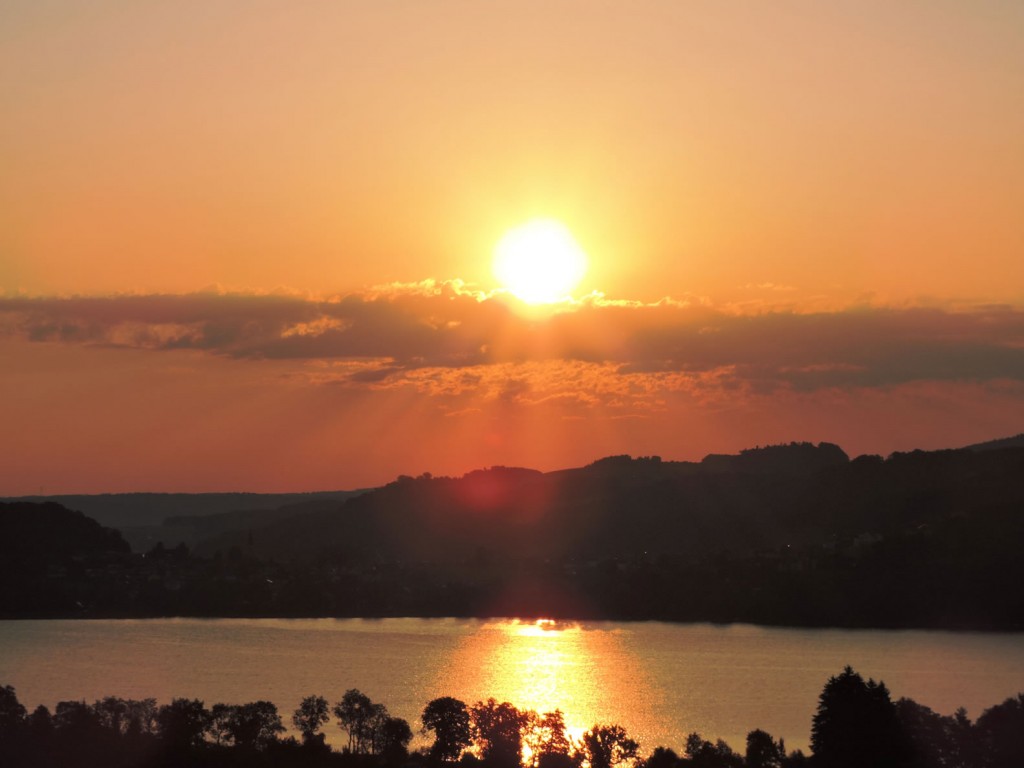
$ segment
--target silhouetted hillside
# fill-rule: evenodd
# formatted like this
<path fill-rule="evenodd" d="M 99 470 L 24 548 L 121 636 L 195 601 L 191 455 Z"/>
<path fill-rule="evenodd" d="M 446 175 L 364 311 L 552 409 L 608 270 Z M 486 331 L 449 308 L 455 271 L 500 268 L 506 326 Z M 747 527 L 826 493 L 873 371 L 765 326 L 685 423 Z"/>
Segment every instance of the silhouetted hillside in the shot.
<path fill-rule="evenodd" d="M 63 561 L 71 558 L 112 552 L 125 553 L 129 551 L 128 545 L 117 531 L 102 526 L 96 521 L 80 513 L 51 502 L 42 504 L 24 503 L 0 503 L 0 561 L 49 562 Z"/>
<path fill-rule="evenodd" d="M 549 473 L 502 468 L 473 472 L 461 478 L 408 477 L 350 500 L 336 510 L 300 516 L 247 533 L 210 539 L 207 554 L 235 548 L 254 557 L 288 563 L 330 562 L 350 573 L 374 573 L 382 611 L 399 611 L 399 605 L 445 605 L 450 613 L 542 613 L 597 617 L 741 620 L 769 623 L 895 626 L 1018 626 L 1024 623 L 1024 599 L 1006 588 L 1024 577 L 1020 552 L 1024 544 L 1024 450 L 911 452 L 888 457 L 862 456 L 850 462 L 837 446 L 792 444 L 699 464 L 612 456 L 582 468 Z M 393 574 L 412 567 L 428 570 L 448 588 L 411 600 L 400 578 L 387 588 Z"/>
<path fill-rule="evenodd" d="M 340 501 L 358 495 L 361 491 L 321 494 L 295 495 L 300 498 L 307 496 L 319 498 L 266 509 L 242 509 L 213 514 L 194 514 L 169 517 L 159 526 L 125 527 L 121 530 L 135 552 L 146 551 L 159 542 L 169 547 L 183 544 L 191 548 L 199 546 L 208 539 L 228 534 L 245 535 L 254 529 L 262 527 L 300 515 L 337 509 Z"/>
<path fill-rule="evenodd" d="M 994 450 L 998 450 L 1008 448 L 1024 448 L 1024 432 L 1015 436 L 969 445 L 964 447 L 965 450 L 979 451 Z"/>
<path fill-rule="evenodd" d="M 336 508 L 339 503 L 364 491 L 356 490 L 282 494 L 233 493 L 141 493 L 20 497 L 9 502 L 55 503 L 82 512 L 104 525 L 118 529 L 136 553 L 146 551 L 159 542 L 171 547 L 181 544 L 193 547 L 206 538 L 234 530 L 242 532 L 299 514 L 319 510 Z"/>
<path fill-rule="evenodd" d="M 814 522 L 791 525 L 796 505 L 811 478 L 825 471 L 846 469 L 850 460 L 836 445 L 792 444 L 748 451 L 699 463 L 664 462 L 657 458 L 608 457 L 583 468 L 549 473 L 499 467 L 470 473 L 461 478 L 405 478 L 346 502 L 340 509 L 299 516 L 251 532 L 255 555 L 289 560 L 327 552 L 354 560 L 391 559 L 444 562 L 473 553 L 488 553 L 497 557 L 579 559 L 665 555 L 695 559 L 717 551 L 744 553 L 803 540 Z M 206 541 L 201 550 L 208 552 L 251 541 L 248 531 Z"/>
<path fill-rule="evenodd" d="M 701 468 L 716 471 L 767 474 L 794 475 L 809 475 L 825 469 L 842 466 L 849 462 L 849 457 L 839 446 L 828 443 L 815 444 L 804 442 L 742 450 L 738 455 L 709 454 L 701 462 Z"/>
<path fill-rule="evenodd" d="M 261 494 L 257 493 L 129 493 L 115 494 L 34 496 L 0 499 L 9 502 L 53 502 L 84 513 L 104 525 L 116 528 L 140 526 L 158 526 L 168 518 L 184 516 L 206 516 L 238 511 L 269 510 L 310 501 L 330 500 L 341 501 L 362 491 L 324 491 L 308 493 Z"/>
<path fill-rule="evenodd" d="M 74 601 L 65 587 L 79 577 L 87 581 L 89 569 L 102 569 L 107 563 L 120 560 L 129 555 L 129 546 L 117 531 L 104 527 L 79 512 L 70 510 L 54 503 L 37 504 L 20 502 L 16 503 L 0 503 L 0 615 L 33 615 L 74 609 Z"/>
<path fill-rule="evenodd" d="M 407 477 L 325 509 L 316 502 L 262 526 L 231 528 L 230 517 L 198 524 L 232 529 L 201 542 L 198 552 L 161 546 L 96 567 L 50 572 L 42 582 L 66 597 L 0 613 L 62 615 L 340 616 L 539 616 L 584 619 L 650 619 L 830 626 L 1024 629 L 1024 557 L 1024 449 L 924 451 L 848 459 L 835 445 L 790 444 L 699 463 L 665 462 L 656 457 L 611 456 L 581 468 L 552 472 L 496 467 L 460 477 Z"/>

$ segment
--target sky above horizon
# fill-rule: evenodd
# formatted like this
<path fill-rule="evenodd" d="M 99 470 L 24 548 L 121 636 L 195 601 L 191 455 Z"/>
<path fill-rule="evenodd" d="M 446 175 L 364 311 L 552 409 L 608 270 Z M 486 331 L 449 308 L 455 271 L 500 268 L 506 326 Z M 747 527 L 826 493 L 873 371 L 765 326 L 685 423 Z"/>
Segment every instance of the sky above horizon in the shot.
<path fill-rule="evenodd" d="M 559 469 L 618 452 L 681 459 L 789 440 L 836 441 L 852 454 L 954 446 L 1024 432 L 1024 6 L 1006 0 L 913 2 L 481 2 L 460 1 L 132 3 L 10 0 L 0 9 L 0 327 L 0 495 L 113 491 L 304 490 L 373 486 L 405 473 L 458 474 L 493 463 Z M 491 272 L 493 249 L 508 231 L 537 217 L 559 221 L 572 232 L 590 266 L 570 300 L 535 308 L 509 294 Z"/>

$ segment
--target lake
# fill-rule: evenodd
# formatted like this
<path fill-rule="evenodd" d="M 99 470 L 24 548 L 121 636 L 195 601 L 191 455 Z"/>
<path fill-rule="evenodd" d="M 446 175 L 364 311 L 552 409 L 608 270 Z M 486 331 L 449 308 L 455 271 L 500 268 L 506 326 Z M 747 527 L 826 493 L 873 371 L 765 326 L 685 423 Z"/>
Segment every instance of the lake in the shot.
<path fill-rule="evenodd" d="M 758 727 L 786 740 L 787 747 L 807 750 L 812 713 L 825 681 L 848 664 L 866 677 L 884 680 L 895 698 L 907 696 L 945 715 L 964 705 L 973 719 L 984 709 L 1024 690 L 1024 634 L 770 628 L 746 625 L 639 623 L 551 623 L 508 620 L 419 619 L 347 620 L 323 619 L 156 619 L 152 620 L 0 621 L 0 684 L 12 684 L 28 709 L 71 699 L 95 700 L 109 694 L 129 698 L 155 697 L 162 704 L 177 696 L 202 699 L 207 705 L 268 699 L 278 705 L 286 724 L 302 697 L 316 693 L 335 703 L 348 688 L 359 689 L 419 730 L 418 716 L 429 699 L 448 694 L 470 703 L 490 696 L 542 712 L 561 708 L 574 735 L 595 723 L 620 723 L 640 742 L 644 754 L 660 744 L 681 751 L 687 732 L 698 731 L 711 741 L 721 737 L 742 753 L 747 732 Z M 343 737 L 333 721 L 325 729 L 334 745 L 341 745 Z"/>

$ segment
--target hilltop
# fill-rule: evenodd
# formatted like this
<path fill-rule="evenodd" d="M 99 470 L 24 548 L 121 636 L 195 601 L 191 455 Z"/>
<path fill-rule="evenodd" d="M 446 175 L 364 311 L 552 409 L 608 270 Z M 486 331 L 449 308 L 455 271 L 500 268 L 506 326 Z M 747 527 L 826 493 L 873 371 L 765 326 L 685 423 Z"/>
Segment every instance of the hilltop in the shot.
<path fill-rule="evenodd" d="M 334 509 L 341 502 L 362 492 L 361 490 L 270 494 L 248 493 L 155 493 L 85 494 L 0 498 L 0 502 L 17 503 L 52 503 L 84 513 L 102 525 L 118 529 L 135 551 L 145 551 L 159 542 L 172 547 L 182 543 L 192 547 L 204 538 L 231 530 L 245 530 L 316 509 Z"/>
<path fill-rule="evenodd" d="M 545 473 L 525 468 L 492 467 L 457 477 L 408 476 L 336 503 L 327 500 L 270 511 L 265 518 L 229 513 L 197 518 L 189 523 L 208 532 L 194 547 L 157 544 L 144 554 L 130 554 L 122 537 L 75 512 L 22 502 L 0 508 L 7 541 L 34 555 L 5 563 L 0 615 L 528 616 L 768 623 L 823 626 L 903 626 L 1019 629 L 1024 626 L 1024 598 L 1012 586 L 1024 580 L 1024 449 L 920 451 L 850 459 L 837 445 L 793 443 L 689 462 L 666 462 L 657 457 L 611 456 L 578 468 Z"/>
<path fill-rule="evenodd" d="M 1024 448 L 1024 432 L 1015 436 L 987 441 L 980 443 L 965 446 L 964 450 L 980 451 L 993 450 L 997 450 L 1009 448 Z"/>

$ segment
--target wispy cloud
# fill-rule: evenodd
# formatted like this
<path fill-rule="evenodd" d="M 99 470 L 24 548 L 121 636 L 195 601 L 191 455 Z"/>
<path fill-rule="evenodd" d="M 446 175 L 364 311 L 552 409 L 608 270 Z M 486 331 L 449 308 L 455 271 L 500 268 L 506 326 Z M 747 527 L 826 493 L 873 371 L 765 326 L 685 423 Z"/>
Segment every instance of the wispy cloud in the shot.
<path fill-rule="evenodd" d="M 545 314 L 518 314 L 505 296 L 477 292 L 458 282 L 429 282 L 380 286 L 365 293 L 325 299 L 283 294 L 263 295 L 210 292 L 181 295 L 134 295 L 103 297 L 0 297 L 0 334 L 29 341 L 166 351 L 188 349 L 231 358 L 334 362 L 340 365 L 317 372 L 317 379 L 370 387 L 396 386 L 435 387 L 438 394 L 511 382 L 516 365 L 533 387 L 546 370 L 575 382 L 578 392 L 604 391 L 604 401 L 612 402 L 614 387 L 627 400 L 646 388 L 744 389 L 757 392 L 888 386 L 914 381 L 969 381 L 1024 380 L 1024 311 L 999 305 L 971 309 L 859 307 L 815 312 L 773 310 L 745 313 L 702 300 L 664 300 L 653 304 L 612 300 L 597 294 Z M 519 392 L 504 395 L 534 402 L 568 397 L 569 387 L 542 387 L 532 395 Z"/>

